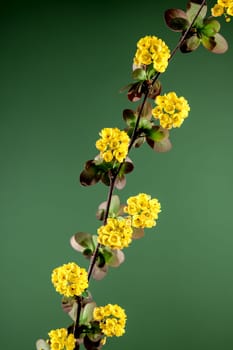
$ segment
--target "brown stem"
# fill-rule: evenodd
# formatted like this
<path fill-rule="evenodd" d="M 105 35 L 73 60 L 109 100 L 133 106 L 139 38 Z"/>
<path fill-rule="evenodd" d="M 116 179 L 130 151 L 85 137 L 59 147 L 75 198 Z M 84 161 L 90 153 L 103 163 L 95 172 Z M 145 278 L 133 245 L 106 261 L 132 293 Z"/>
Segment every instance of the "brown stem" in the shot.
<path fill-rule="evenodd" d="M 121 163 L 114 175 L 110 172 L 109 174 L 110 182 L 105 213 L 103 221 L 103 225 L 105 225 L 109 214 L 109 210 L 116 179 L 122 167 L 123 163 Z M 198 11 L 194 17 L 192 21 L 186 30 L 181 37 L 176 46 L 172 51 L 169 60 L 170 61 L 174 56 L 182 44 L 197 18 L 206 2 L 206 0 L 203 0 Z M 128 149 L 128 154 L 132 147 L 137 137 L 137 132 L 139 124 L 143 109 L 147 100 L 150 90 L 148 89 L 145 94 L 139 111 L 133 132 L 131 138 Z M 88 271 L 88 282 L 92 275 L 93 269 L 97 259 L 99 250 L 100 244 L 98 244 L 91 259 Z M 78 329 L 81 309 L 81 301 L 78 301 L 78 309 L 76 322 L 75 329 Z M 155 83 L 158 79 L 161 73 L 157 72 L 152 81 L 151 89 Z"/>
<path fill-rule="evenodd" d="M 78 296 L 76 297 L 77 305 L 77 314 L 76 321 L 74 325 L 74 336 L 77 340 L 79 337 L 79 322 L 82 306 L 82 297 Z"/>

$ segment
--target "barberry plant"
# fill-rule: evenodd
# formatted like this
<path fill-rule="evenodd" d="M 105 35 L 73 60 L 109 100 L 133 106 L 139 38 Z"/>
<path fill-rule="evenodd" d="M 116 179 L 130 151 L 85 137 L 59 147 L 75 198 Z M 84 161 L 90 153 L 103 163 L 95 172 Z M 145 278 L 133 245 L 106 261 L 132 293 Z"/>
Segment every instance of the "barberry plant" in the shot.
<path fill-rule="evenodd" d="M 87 271 L 73 262 L 66 263 L 52 271 L 51 280 L 56 291 L 62 295 L 62 303 L 64 311 L 68 313 L 72 321 L 70 326 L 48 331 L 48 340 L 39 339 L 36 344 L 38 350 L 78 350 L 82 345 L 88 350 L 99 350 L 106 342 L 107 338 L 115 336 L 122 336 L 125 332 L 127 317 L 125 310 L 117 304 L 108 304 L 104 306 L 97 306 L 89 290 L 89 283 L 91 278 L 98 280 L 104 278 L 110 267 L 117 267 L 126 260 L 122 250 L 126 248 L 136 239 L 143 237 L 145 229 L 155 227 L 162 207 L 158 199 L 146 193 L 138 193 L 128 198 L 126 203 L 121 203 L 119 196 L 114 194 L 115 189 L 123 189 L 126 184 L 126 175 L 134 169 L 133 161 L 128 157 L 132 146 L 137 148 L 147 143 L 155 152 L 166 152 L 171 149 L 170 132 L 173 128 L 179 128 L 189 115 L 190 106 L 185 97 L 177 95 L 174 91 L 162 93 L 162 85 L 159 79 L 160 75 L 165 73 L 170 61 L 179 49 L 183 53 L 189 53 L 196 50 L 201 44 L 210 51 L 217 54 L 224 53 L 228 48 L 227 42 L 220 33 L 220 23 L 214 18 L 223 15 L 228 23 L 233 13 L 233 0 L 218 0 L 217 4 L 211 9 L 211 15 L 207 17 L 207 0 L 193 0 L 188 2 L 186 11 L 179 9 L 168 9 L 165 13 L 165 21 L 170 30 L 182 33 L 176 47 L 171 51 L 163 40 L 153 35 L 146 35 L 138 40 L 132 62 L 133 69 L 132 76 L 133 82 L 126 86 L 128 100 L 138 104 L 136 108 L 123 110 L 123 118 L 126 124 L 124 130 L 114 127 L 103 128 L 99 133 L 100 138 L 96 142 L 97 155 L 86 162 L 80 176 L 80 183 L 84 186 L 90 186 L 101 182 L 108 187 L 107 199 L 98 206 L 96 216 L 101 222 L 95 233 L 79 232 L 72 236 L 70 242 L 72 247 L 78 252 L 83 254 L 89 261 L 89 267 Z"/>

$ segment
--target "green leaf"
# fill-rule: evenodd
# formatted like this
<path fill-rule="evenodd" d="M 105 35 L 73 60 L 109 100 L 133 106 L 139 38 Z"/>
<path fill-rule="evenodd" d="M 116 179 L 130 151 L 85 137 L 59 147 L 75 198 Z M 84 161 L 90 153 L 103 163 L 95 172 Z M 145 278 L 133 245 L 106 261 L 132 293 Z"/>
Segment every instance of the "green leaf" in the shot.
<path fill-rule="evenodd" d="M 92 321 L 93 317 L 93 312 L 96 306 L 96 303 L 94 302 L 89 302 L 91 303 L 87 303 L 82 310 L 80 317 L 80 324 L 84 324 L 84 325 L 88 324 Z"/>
<path fill-rule="evenodd" d="M 136 122 L 137 116 L 133 110 L 129 109 L 125 109 L 123 112 L 123 118 L 127 125 L 131 127 L 135 127 L 134 126 Z"/>
<path fill-rule="evenodd" d="M 146 72 L 144 69 L 139 68 L 135 69 L 132 73 L 132 76 L 134 80 L 143 81 L 147 79 Z"/>
<path fill-rule="evenodd" d="M 187 15 L 183 10 L 177 9 L 167 9 L 169 10 L 165 11 L 165 21 L 168 27 L 172 30 L 177 32 L 181 32 L 185 30 L 188 27 L 189 23 Z"/>
<path fill-rule="evenodd" d="M 168 138 L 169 134 L 168 130 L 164 129 L 160 126 L 154 126 L 149 130 L 148 130 L 146 134 L 147 138 L 148 138 L 154 141 L 158 142 L 164 139 L 164 138 Z"/>
<path fill-rule="evenodd" d="M 152 124 L 151 124 L 150 120 L 147 119 L 143 117 L 141 118 L 140 119 L 139 124 L 139 128 L 143 130 L 144 131 L 152 128 Z"/>
<path fill-rule="evenodd" d="M 49 345 L 45 340 L 41 339 L 40 339 L 36 341 L 36 349 L 39 350 L 50 350 L 50 346 Z"/>
<path fill-rule="evenodd" d="M 71 237 L 70 242 L 71 245 L 73 249 L 82 253 L 83 253 L 84 249 L 88 248 L 89 249 L 93 252 L 95 248 L 93 243 L 92 236 L 90 233 L 83 232 L 79 232 L 77 233 Z"/>
<path fill-rule="evenodd" d="M 199 10 L 201 6 L 200 2 L 198 1 L 190 1 L 187 5 L 187 9 L 186 13 L 189 21 L 191 23 Z M 207 7 L 208 6 L 204 5 L 194 24 L 194 26 L 199 24 L 202 23 L 204 18 L 205 18 L 207 11 Z"/>
<path fill-rule="evenodd" d="M 204 25 L 202 29 L 201 28 L 201 33 L 206 36 L 208 37 L 213 36 L 217 33 L 219 32 L 220 28 L 220 24 L 216 19 L 210 18 L 206 18 L 204 21 Z"/>
<path fill-rule="evenodd" d="M 193 35 L 189 37 L 190 38 L 185 39 L 180 47 L 180 51 L 183 53 L 188 53 L 194 51 L 199 47 L 201 40 L 196 34 Z"/>

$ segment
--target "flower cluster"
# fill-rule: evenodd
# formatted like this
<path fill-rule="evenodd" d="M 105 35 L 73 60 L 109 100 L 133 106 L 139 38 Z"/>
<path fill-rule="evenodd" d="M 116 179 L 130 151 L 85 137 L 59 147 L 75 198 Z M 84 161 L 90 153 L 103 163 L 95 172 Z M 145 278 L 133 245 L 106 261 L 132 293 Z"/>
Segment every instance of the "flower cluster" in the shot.
<path fill-rule="evenodd" d="M 214 17 L 218 17 L 224 15 L 227 22 L 228 22 L 231 20 L 230 16 L 233 16 L 233 0 L 218 0 L 217 2 L 211 10 L 211 12 Z"/>
<path fill-rule="evenodd" d="M 98 242 L 103 245 L 111 248 L 112 249 L 122 249 L 126 247 L 128 247 L 132 240 L 132 233 L 133 231 L 131 225 L 131 219 L 129 218 L 125 218 L 121 217 L 123 218 L 108 218 L 107 221 L 106 225 L 101 226 L 98 230 Z"/>
<path fill-rule="evenodd" d="M 165 71 L 167 67 L 169 58 L 170 58 L 170 51 L 168 47 L 163 40 L 155 36 L 146 36 L 142 38 L 137 42 L 137 50 L 134 59 L 134 64 L 139 65 L 143 64 L 144 65 L 149 65 L 153 63 L 153 66 L 156 71 L 161 73 Z"/>
<path fill-rule="evenodd" d="M 100 134 L 98 134 L 102 137 L 96 141 L 96 147 L 100 152 L 101 157 L 103 158 L 105 162 L 110 162 L 114 160 L 114 159 L 121 163 L 122 162 L 123 162 L 126 157 L 127 156 L 130 139 L 126 132 L 122 131 L 117 128 L 105 128 L 101 130 Z"/>
<path fill-rule="evenodd" d="M 70 334 L 68 335 L 67 329 L 63 328 L 59 328 L 61 329 L 51 330 L 48 334 L 50 338 L 50 346 L 51 350 L 73 350 L 75 347 L 75 339 L 73 334 Z"/>
<path fill-rule="evenodd" d="M 168 129 L 179 127 L 181 126 L 184 120 L 188 115 L 190 109 L 189 105 L 187 101 L 184 97 L 178 97 L 175 92 L 169 92 L 168 94 L 162 95 L 157 96 L 155 100 L 157 106 L 152 110 L 152 114 L 155 118 L 160 120 L 160 124 L 163 128 Z"/>
<path fill-rule="evenodd" d="M 83 268 L 81 268 L 76 264 L 72 262 L 56 268 L 55 268 L 52 273 L 51 279 L 56 291 L 63 295 L 68 297 L 73 296 L 77 296 L 81 295 L 88 286 L 88 276 L 86 270 Z"/>
<path fill-rule="evenodd" d="M 100 307 L 96 307 L 94 310 L 93 315 L 94 320 L 99 322 L 100 328 L 103 333 L 108 337 L 117 336 L 121 336 L 125 333 L 126 317 L 125 310 L 118 305 L 108 304 L 108 305 Z"/>
<path fill-rule="evenodd" d="M 151 196 L 144 193 L 140 193 L 136 196 L 133 196 L 127 199 L 127 205 L 124 209 L 125 212 L 131 215 L 132 215 L 132 226 L 136 228 L 150 228 L 156 225 L 156 221 L 154 221 L 158 218 L 158 214 L 161 210 L 161 206 L 158 200 L 156 199 L 151 199 Z"/>

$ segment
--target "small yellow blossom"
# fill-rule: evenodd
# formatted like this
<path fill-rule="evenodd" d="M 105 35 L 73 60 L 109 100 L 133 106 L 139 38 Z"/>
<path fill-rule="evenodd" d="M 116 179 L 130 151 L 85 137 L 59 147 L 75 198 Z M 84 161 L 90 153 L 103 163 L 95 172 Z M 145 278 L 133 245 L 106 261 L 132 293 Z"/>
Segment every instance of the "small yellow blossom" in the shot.
<path fill-rule="evenodd" d="M 48 334 L 50 338 L 50 346 L 51 350 L 73 350 L 75 347 L 75 339 L 73 334 L 69 334 L 68 336 L 68 332 L 67 329 L 63 328 L 60 329 L 52 330 L 51 330 Z"/>
<path fill-rule="evenodd" d="M 230 22 L 231 20 L 230 16 L 233 16 L 233 0 L 218 0 L 216 4 L 211 8 L 211 12 L 214 17 L 218 17 L 224 15 L 225 17 L 226 22 Z"/>
<path fill-rule="evenodd" d="M 167 67 L 169 58 L 170 58 L 170 51 L 168 47 L 163 40 L 155 36 L 145 36 L 138 41 L 137 46 L 137 50 L 134 59 L 134 64 L 137 65 L 149 65 L 153 62 L 153 66 L 156 71 L 161 73 L 165 71 Z"/>
<path fill-rule="evenodd" d="M 127 201 L 127 205 L 124 209 L 125 212 L 131 215 L 132 215 L 132 226 L 136 228 L 150 228 L 156 225 L 156 221 L 158 218 L 158 214 L 161 210 L 161 206 L 158 200 L 156 199 L 151 199 L 151 196 L 144 193 L 140 193 L 136 196 L 129 197 Z"/>
<path fill-rule="evenodd" d="M 108 218 L 107 221 L 106 225 L 101 226 L 98 230 L 98 242 L 103 245 L 111 248 L 112 249 L 122 249 L 126 247 L 128 247 L 132 240 L 132 233 L 133 231 L 131 225 L 131 220 L 128 218 Z"/>
<path fill-rule="evenodd" d="M 105 128 L 101 130 L 100 134 L 101 138 L 100 139 L 96 141 L 96 148 L 100 151 L 100 155 L 103 159 L 106 162 L 110 162 L 114 160 L 118 161 L 119 163 L 123 162 L 126 157 L 127 156 L 130 139 L 126 132 L 122 131 L 117 128 Z"/>
<path fill-rule="evenodd" d="M 94 309 L 93 316 L 94 320 L 99 322 L 99 324 L 100 328 L 104 335 L 108 337 L 117 336 L 121 336 L 125 333 L 126 317 L 125 310 L 118 305 L 109 304 L 105 306 L 97 307 Z"/>
<path fill-rule="evenodd" d="M 179 127 L 181 126 L 185 118 L 187 118 L 189 113 L 190 109 L 189 105 L 187 101 L 184 97 L 178 97 L 175 92 L 171 92 L 164 95 L 160 95 L 156 97 L 155 101 L 157 105 L 152 111 L 152 114 L 155 118 L 160 120 L 160 124 L 163 128 L 168 129 Z"/>
<path fill-rule="evenodd" d="M 86 271 L 84 268 L 80 268 L 78 265 L 72 262 L 56 268 L 55 268 L 52 273 L 51 279 L 56 291 L 63 295 L 68 297 L 73 296 L 77 296 L 81 295 L 88 286 L 88 276 Z"/>

